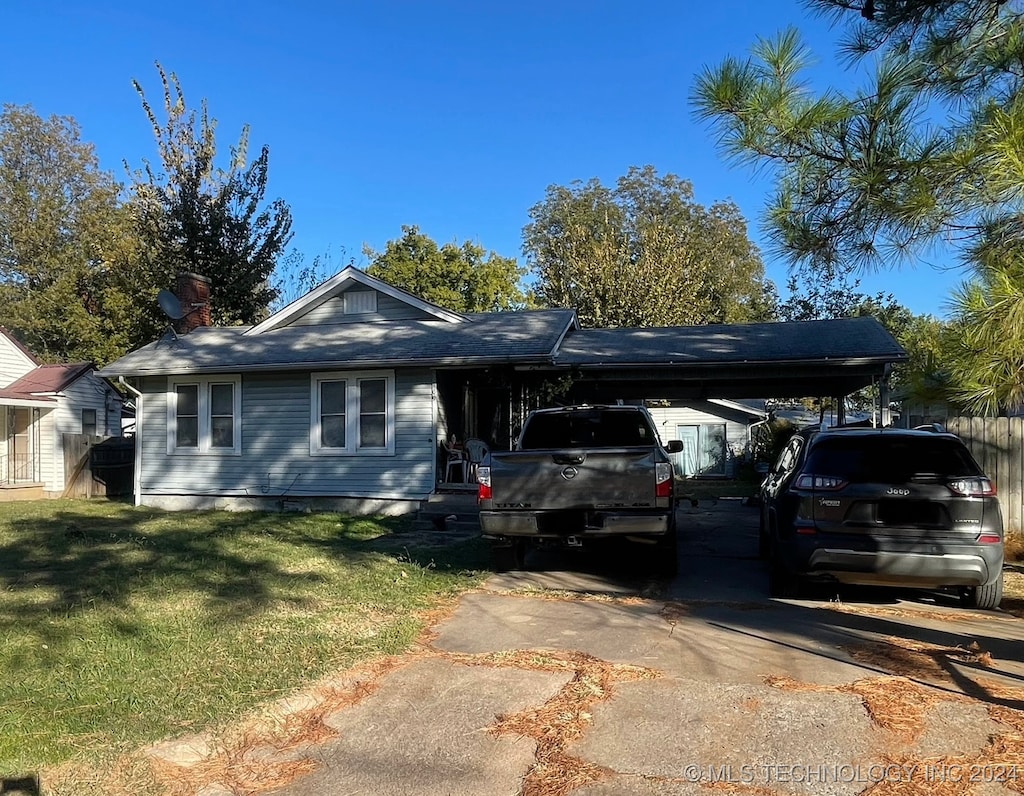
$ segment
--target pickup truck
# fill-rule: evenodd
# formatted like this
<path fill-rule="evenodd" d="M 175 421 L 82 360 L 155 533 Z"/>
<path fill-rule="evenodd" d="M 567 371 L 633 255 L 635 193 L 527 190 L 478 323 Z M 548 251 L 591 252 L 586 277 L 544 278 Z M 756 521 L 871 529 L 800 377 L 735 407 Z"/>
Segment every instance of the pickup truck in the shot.
<path fill-rule="evenodd" d="M 480 520 L 483 536 L 491 541 L 497 569 L 522 569 L 529 545 L 554 545 L 578 547 L 612 539 L 625 539 L 646 545 L 661 573 L 674 573 L 676 562 L 675 497 L 674 472 L 668 453 L 682 451 L 682 442 L 672 441 L 662 447 L 649 413 L 641 406 L 580 406 L 535 410 L 527 418 L 512 452 L 491 451 L 478 469 Z"/>

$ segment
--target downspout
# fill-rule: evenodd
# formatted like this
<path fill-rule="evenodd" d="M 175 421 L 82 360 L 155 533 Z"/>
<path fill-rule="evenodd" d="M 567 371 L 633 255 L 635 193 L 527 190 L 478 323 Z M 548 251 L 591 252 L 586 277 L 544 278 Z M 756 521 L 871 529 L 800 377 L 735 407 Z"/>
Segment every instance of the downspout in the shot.
<path fill-rule="evenodd" d="M 133 482 L 134 504 L 137 507 L 141 506 L 142 440 L 143 394 L 131 385 L 127 383 L 123 376 L 118 376 L 118 382 L 135 396 L 136 410 L 135 435 L 135 448 Z"/>
<path fill-rule="evenodd" d="M 747 440 L 747 449 L 750 453 L 751 457 L 751 464 L 757 464 L 752 460 L 754 459 L 753 450 L 753 429 L 756 427 L 770 422 L 770 418 L 766 416 L 763 420 L 756 421 L 746 426 Z"/>

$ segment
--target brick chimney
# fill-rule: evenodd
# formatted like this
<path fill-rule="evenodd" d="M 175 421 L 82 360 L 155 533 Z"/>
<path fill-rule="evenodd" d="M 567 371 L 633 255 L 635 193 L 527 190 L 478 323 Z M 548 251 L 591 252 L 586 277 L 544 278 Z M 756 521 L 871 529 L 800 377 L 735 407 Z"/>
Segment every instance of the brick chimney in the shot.
<path fill-rule="evenodd" d="M 176 331 L 181 334 L 185 334 L 198 327 L 212 325 L 210 299 L 210 279 L 199 274 L 187 272 L 177 274 L 176 293 L 184 317 L 175 323 Z"/>

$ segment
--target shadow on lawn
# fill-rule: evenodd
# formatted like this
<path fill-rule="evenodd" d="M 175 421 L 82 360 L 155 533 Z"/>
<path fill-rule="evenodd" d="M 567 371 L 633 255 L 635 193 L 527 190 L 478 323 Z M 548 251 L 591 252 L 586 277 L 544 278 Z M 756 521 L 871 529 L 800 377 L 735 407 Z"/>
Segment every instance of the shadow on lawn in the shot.
<path fill-rule="evenodd" d="M 44 624 L 48 619 L 94 608 L 130 609 L 130 599 L 137 594 L 153 594 L 158 600 L 175 591 L 205 599 L 216 621 L 228 622 L 248 616 L 269 606 L 306 600 L 302 587 L 325 582 L 324 576 L 309 569 L 308 560 L 326 555 L 355 567 L 369 567 L 385 556 L 405 557 L 416 564 L 448 569 L 472 565 L 473 552 L 433 550 L 426 556 L 400 534 L 410 523 L 406 518 L 354 518 L 341 515 L 305 515 L 301 517 L 277 514 L 212 512 L 169 513 L 150 509 L 124 507 L 103 517 L 92 504 L 80 510 L 68 509 L 13 517 L 6 522 L 8 542 L 0 543 L 0 587 L 8 594 L 7 605 L 0 613 L 0 629 Z M 114 611 L 108 620 L 123 633 L 135 633 L 131 619 Z"/>

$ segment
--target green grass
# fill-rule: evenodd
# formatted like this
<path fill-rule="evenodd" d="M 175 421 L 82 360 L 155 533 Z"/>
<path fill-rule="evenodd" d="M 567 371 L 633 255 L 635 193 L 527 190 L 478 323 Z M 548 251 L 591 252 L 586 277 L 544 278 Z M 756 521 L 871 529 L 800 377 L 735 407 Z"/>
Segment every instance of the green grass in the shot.
<path fill-rule="evenodd" d="M 477 583 L 480 548 L 473 543 L 422 555 L 405 543 L 408 519 L 356 518 L 333 514 L 278 514 L 158 511 L 105 502 L 47 501 L 0 505 L 0 778 L 29 774 L 69 760 L 98 761 L 161 738 L 216 726 L 331 670 L 407 648 L 422 627 L 416 613 Z"/>

